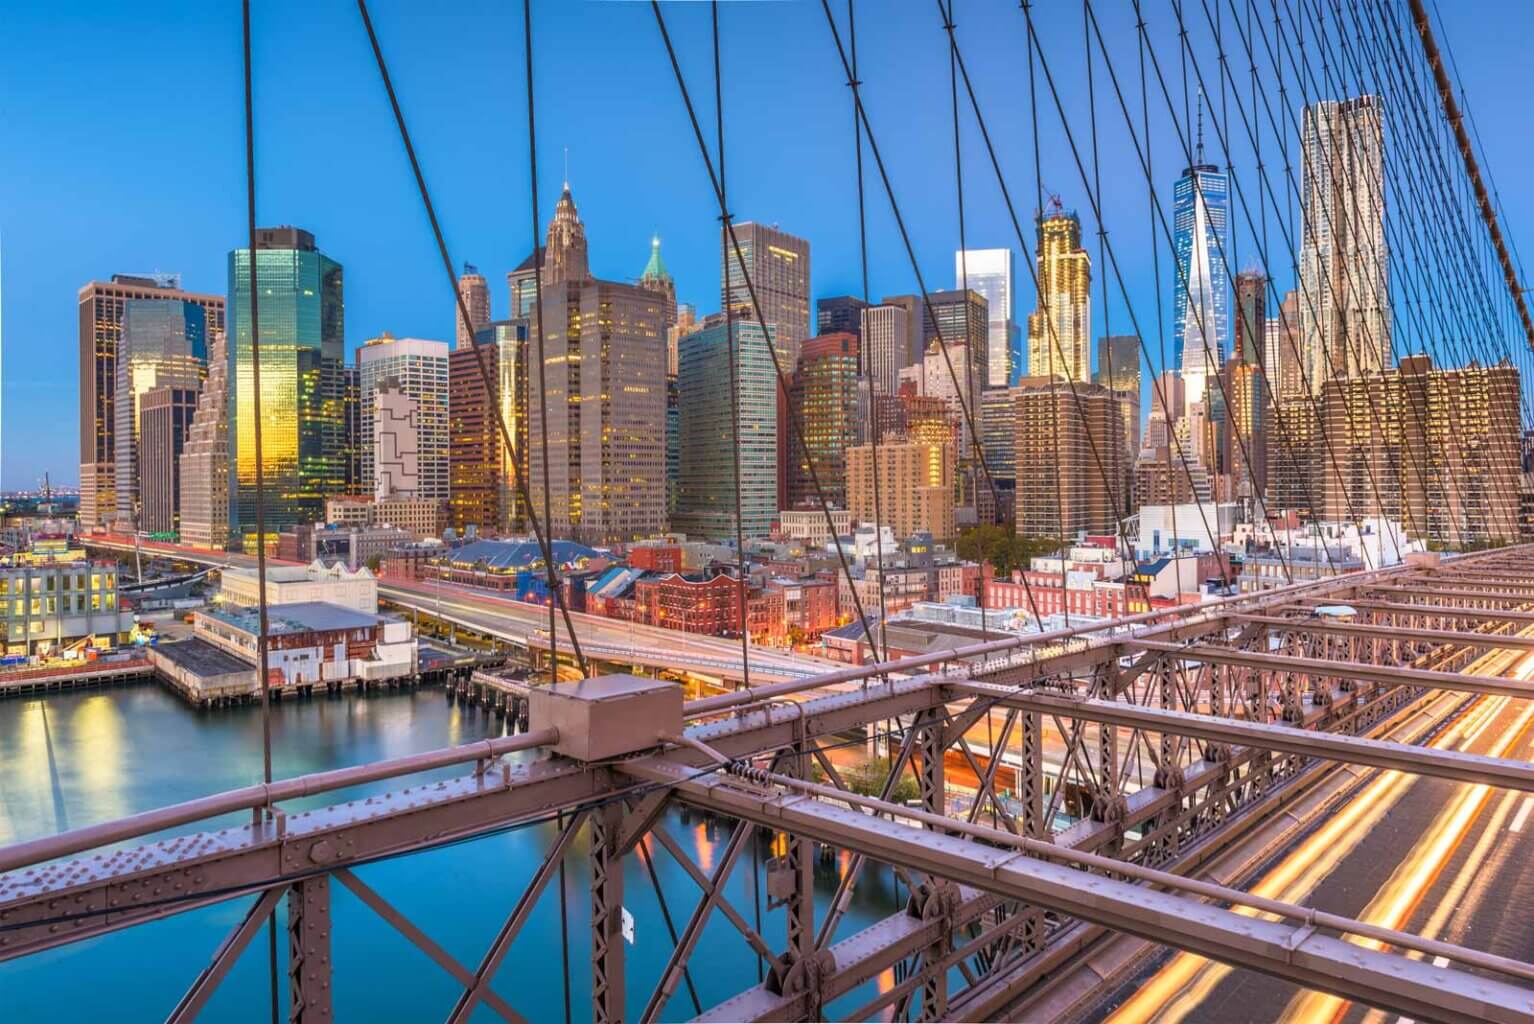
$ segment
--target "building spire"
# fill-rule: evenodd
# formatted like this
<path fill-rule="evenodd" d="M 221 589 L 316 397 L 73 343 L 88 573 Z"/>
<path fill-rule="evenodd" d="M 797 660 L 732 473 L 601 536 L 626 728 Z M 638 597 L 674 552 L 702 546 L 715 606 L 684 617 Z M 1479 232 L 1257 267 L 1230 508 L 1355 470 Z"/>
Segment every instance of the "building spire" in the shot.
<path fill-rule="evenodd" d="M 1204 164 L 1203 117 L 1204 94 L 1201 86 L 1198 90 L 1197 109 L 1197 130 L 1196 157 L 1195 164 Z"/>
<path fill-rule="evenodd" d="M 564 164 L 563 185 L 563 190 L 568 193 L 570 188 L 569 181 L 569 158 L 568 145 L 563 147 Z"/>

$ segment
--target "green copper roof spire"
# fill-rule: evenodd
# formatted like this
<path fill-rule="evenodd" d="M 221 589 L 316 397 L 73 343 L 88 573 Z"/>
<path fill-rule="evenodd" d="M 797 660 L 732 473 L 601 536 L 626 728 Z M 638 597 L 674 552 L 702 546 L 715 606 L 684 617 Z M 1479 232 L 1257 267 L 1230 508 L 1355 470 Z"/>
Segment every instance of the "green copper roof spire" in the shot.
<path fill-rule="evenodd" d="M 656 234 L 652 239 L 652 249 L 650 257 L 641 276 L 641 280 L 650 280 L 654 279 L 669 280 L 670 276 L 660 253 L 660 239 Z"/>

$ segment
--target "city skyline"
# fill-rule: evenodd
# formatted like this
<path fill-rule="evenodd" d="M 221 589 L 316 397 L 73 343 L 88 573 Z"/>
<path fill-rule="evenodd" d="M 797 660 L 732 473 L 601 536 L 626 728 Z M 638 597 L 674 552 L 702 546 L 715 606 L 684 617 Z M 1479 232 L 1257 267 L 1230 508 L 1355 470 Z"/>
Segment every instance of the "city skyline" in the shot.
<path fill-rule="evenodd" d="M 126 142 L 113 173 L 76 168 L 57 183 L 41 180 L 67 158 L 74 136 L 20 111 L 0 180 L 28 184 L 28 208 L 0 208 L 5 250 L 6 427 L 11 428 L 70 395 L 48 372 L 48 355 L 71 328 L 58 305 L 85 282 L 155 266 L 181 272 L 190 291 L 223 292 L 222 256 L 243 243 L 242 167 L 233 149 L 204 156 L 195 176 L 155 154 L 158 126 Z M 347 359 L 362 340 L 382 334 L 453 339 L 450 301 L 366 52 L 331 45 L 361 33 L 347 12 L 323 11 L 292 45 L 291 58 L 311 58 L 339 80 L 335 102 L 365 116 L 339 130 L 348 146 L 342 202 L 285 166 L 285 157 L 320 139 L 321 124 L 281 106 L 308 73 L 283 81 L 262 63 L 277 53 L 275 21 L 256 18 L 260 221 L 306 225 L 347 269 Z M 699 159 L 688 147 L 671 83 L 653 53 L 621 55 L 611 43 L 599 43 L 611 69 L 572 91 L 551 64 L 539 76 L 541 225 L 546 223 L 563 174 L 562 147 L 570 147 L 569 174 L 608 243 L 594 256 L 596 276 L 632 281 L 643 267 L 650 237 L 660 234 L 680 299 L 708 307 L 717 290 L 717 224 Z M 399 68 L 400 88 L 456 261 L 478 265 L 488 282 L 494 319 L 508 316 L 504 277 L 529 252 L 525 143 L 516 137 L 520 118 L 502 83 L 474 69 L 461 87 L 482 94 L 508 122 L 492 143 L 498 177 L 464 172 L 440 89 L 420 78 L 423 67 L 471 28 L 519 44 L 520 28 L 495 11 L 470 7 L 407 35 L 398 12 L 379 11 L 378 30 Z M 780 161 L 765 159 L 790 131 L 829 156 L 849 147 L 842 110 L 818 111 L 801 124 L 778 127 L 751 113 L 769 85 L 750 74 L 726 82 L 725 106 L 751 125 L 730 139 L 731 201 L 737 219 L 776 223 L 808 240 L 816 253 L 810 297 L 860 293 L 852 175 L 816 172 L 816 189 L 794 188 Z M 930 290 L 948 283 L 958 239 L 948 183 L 936 175 L 931 205 L 912 202 L 917 180 L 934 173 L 931 158 L 895 131 L 902 113 L 935 130 L 946 118 L 946 51 L 925 41 L 933 25 L 916 10 L 896 9 L 860 28 L 870 47 L 883 44 L 909 56 L 907 75 L 870 78 L 866 97 Z M 189 7 L 186 17 L 155 27 L 139 54 L 101 53 L 67 86 L 36 66 L 37 55 L 7 51 L 8 66 L 36 72 L 6 91 L 44 109 L 58 95 L 82 101 L 111 81 L 148 87 L 152 55 L 190 37 L 207 43 L 184 68 L 214 86 L 185 102 L 195 117 L 237 123 L 238 82 L 228 72 L 238 21 Z M 1017 12 L 977 8 L 968 14 L 970 70 L 984 96 L 1011 190 L 1023 204 L 1033 191 L 1025 110 L 1000 87 L 1012 72 L 1002 56 L 1026 31 Z M 608 167 L 566 111 L 616 76 L 644 73 L 658 95 L 643 97 L 651 139 L 658 124 L 679 141 L 664 154 L 620 170 Z M 1105 217 L 1117 224 L 1119 257 L 1144 334 L 1170 333 L 1170 317 L 1153 333 L 1157 279 L 1125 226 L 1145 221 L 1143 190 L 1104 187 Z M 836 78 L 834 50 L 817 11 L 790 7 L 781 24 L 763 25 L 762 41 L 802 40 L 811 45 L 786 84 L 787 101 L 819 93 Z M 870 297 L 915 290 L 880 191 L 869 189 Z M 45 470 L 60 484 L 73 483 L 70 437 L 62 430 L 25 449 L 7 444 L 0 485 L 32 487 Z M 968 173 L 968 248 L 1006 247 L 1024 261 L 978 161 Z M 535 8 L 535 31 L 552 44 L 590 31 L 599 13 L 645 27 L 647 11 L 551 5 Z M 1093 336 L 1131 329 L 1117 287 L 1093 297 Z M 1044 166 L 1046 182 L 1081 210 L 1090 207 L 1068 160 L 1056 157 Z M 1178 165 L 1176 137 L 1152 109 L 1160 156 L 1155 171 L 1161 199 Z M 24 11 L 9 25 L 8 38 L 45 56 L 52 46 Z M 707 22 L 679 8 L 669 20 L 683 47 L 703 40 Z M 1133 29 L 1105 16 L 1109 47 L 1133 45 Z M 1057 122 L 1040 112 L 1047 152 L 1064 153 Z M 1015 308 L 1032 308 L 1031 275 L 1017 271 Z M 1102 157 L 1133 169 L 1134 150 L 1122 139 Z M 475 218 L 487 196 L 498 193 L 506 213 Z M 67 208 L 94 225 L 86 235 L 60 212 Z M 1454 32 L 1453 12 L 1448 30 L 1466 47 L 1479 45 L 1472 32 Z M 749 8 L 726 7 L 723 21 L 751 18 Z M 685 68 L 696 91 L 707 71 L 701 65 Z M 1483 119 L 1499 116 L 1497 102 L 1477 106 Z M 1507 214 L 1514 237 L 1522 214 L 1515 205 Z M 1085 104 L 1065 98 L 1074 123 Z M 971 126 L 965 126 L 965 149 L 977 148 Z M 100 27 L 111 29 L 117 15 L 106 10 Z"/>

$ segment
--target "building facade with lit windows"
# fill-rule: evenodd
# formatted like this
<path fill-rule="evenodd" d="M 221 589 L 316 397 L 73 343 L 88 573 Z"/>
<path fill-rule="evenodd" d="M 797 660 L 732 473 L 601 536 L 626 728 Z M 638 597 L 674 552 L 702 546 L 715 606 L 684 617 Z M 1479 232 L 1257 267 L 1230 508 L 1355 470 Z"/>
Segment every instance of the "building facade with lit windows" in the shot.
<path fill-rule="evenodd" d="M 18 559 L 0 565 L 0 630 L 7 654 L 33 654 L 91 636 L 114 643 L 132 627 L 132 614 L 119 606 L 117 566 L 111 563 L 84 560 Z"/>
<path fill-rule="evenodd" d="M 256 398 L 252 349 L 254 334 L 250 306 L 252 259 L 259 288 L 261 405 L 265 526 L 272 544 L 282 527 L 318 519 L 326 496 L 344 492 L 348 482 L 345 454 L 343 267 L 318 250 L 312 233 L 294 227 L 258 228 L 255 252 L 238 248 L 229 255 L 230 462 L 230 532 L 247 549 L 255 542 Z"/>
<path fill-rule="evenodd" d="M 967 289 L 978 293 L 986 304 L 986 379 L 981 382 L 983 387 L 1000 388 L 1010 385 L 1015 369 L 1017 328 L 1012 319 L 1013 274 L 1011 250 L 1006 248 L 960 250 L 955 253 L 955 287 L 960 290 Z"/>
<path fill-rule="evenodd" d="M 955 455 L 952 440 L 932 444 L 917 440 L 888 439 L 877 445 L 860 445 L 847 451 L 848 506 L 854 521 L 889 525 L 899 540 L 924 532 L 941 541 L 955 536 Z M 874 501 L 874 469 L 877 462 L 880 501 Z"/>
<path fill-rule="evenodd" d="M 375 440 L 362 448 L 363 475 L 377 486 L 380 477 L 375 461 L 382 458 L 377 439 L 377 394 L 391 381 L 397 391 L 413 403 L 417 477 L 412 496 L 444 502 L 448 500 L 450 475 L 449 436 L 449 347 L 446 342 L 414 338 L 396 338 L 386 333 L 363 344 L 357 352 L 362 400 L 360 408 L 362 438 Z"/>
<path fill-rule="evenodd" d="M 1129 462 L 1124 447 L 1126 404 L 1114 391 L 1092 384 L 1075 384 L 1075 388 L 1041 377 L 1028 377 L 1014 391 L 1015 398 L 1017 531 L 1020 535 L 1070 540 L 1081 532 L 1115 534 L 1129 502 Z"/>
<path fill-rule="evenodd" d="M 763 323 L 773 328 L 773 337 L 780 363 L 786 372 L 797 364 L 802 343 L 810 334 L 810 246 L 808 241 L 782 230 L 776 226 L 752 222 L 739 222 L 734 225 L 735 238 L 739 245 L 741 258 L 737 261 L 728 230 L 721 230 L 721 308 L 733 309 L 734 315 L 755 322 L 756 312 L 752 304 L 752 292 L 759 304 Z M 749 278 L 750 288 L 740 266 L 742 260 Z"/>
<path fill-rule="evenodd" d="M 83 527 L 102 525 L 116 512 L 116 412 L 114 399 L 117 379 L 117 363 L 125 314 L 129 301 L 146 300 L 190 302 L 203 308 L 205 337 L 210 341 L 225 331 L 225 297 L 182 291 L 179 275 L 113 275 L 107 282 L 91 281 L 78 292 L 79 312 L 80 522 Z"/>
<path fill-rule="evenodd" d="M 502 493 L 513 490 L 501 481 L 504 447 L 499 423 L 499 349 L 495 344 L 483 344 L 456 349 L 449 358 L 449 522 L 459 532 L 472 528 L 483 531 L 499 531 L 503 525 Z"/>
<path fill-rule="evenodd" d="M 1036 251 L 1038 304 L 1028 320 L 1028 375 L 1036 377 L 1052 376 L 1084 382 L 1090 381 L 1091 298 L 1091 258 L 1081 245 L 1080 220 L 1074 212 L 1058 211 L 1037 219 L 1037 247 Z"/>
<path fill-rule="evenodd" d="M 836 507 L 846 507 L 846 451 L 858 443 L 864 418 L 859 405 L 859 358 L 857 336 L 848 332 L 821 335 L 805 341 L 790 389 L 790 406 L 802 429 L 804 446 L 789 447 L 788 495 L 779 497 L 784 508 L 805 506 L 820 501 L 803 452 L 807 447 L 826 501 Z"/>
<path fill-rule="evenodd" d="M 672 521 L 674 530 L 696 538 L 719 540 L 735 537 L 735 459 L 739 457 L 741 529 L 746 537 L 766 537 L 778 512 L 778 477 L 779 431 L 776 377 L 769 348 L 771 336 L 752 321 L 731 320 L 727 326 L 722 317 L 681 340 L 678 384 L 680 453 L 677 505 Z M 739 384 L 733 406 L 729 387 L 731 338 L 735 349 Z M 737 416 L 739 445 L 730 419 Z"/>

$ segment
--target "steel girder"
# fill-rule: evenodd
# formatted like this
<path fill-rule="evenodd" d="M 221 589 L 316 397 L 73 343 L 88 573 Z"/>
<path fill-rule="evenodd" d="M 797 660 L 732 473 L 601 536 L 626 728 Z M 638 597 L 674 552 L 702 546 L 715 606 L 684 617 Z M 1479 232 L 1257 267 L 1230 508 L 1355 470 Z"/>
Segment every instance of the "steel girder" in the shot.
<path fill-rule="evenodd" d="M 863 852 L 881 862 L 906 864 L 923 872 L 1193 952 L 1234 966 L 1252 969 L 1408 1016 L 1454 1022 L 1528 1022 L 1534 1019 L 1534 991 L 1511 983 L 1362 946 L 1319 933 L 1315 926 L 1256 918 L 1147 887 L 1093 874 L 1009 849 L 913 827 L 801 794 L 743 789 L 730 778 L 700 777 L 671 761 L 646 759 L 625 764 L 623 769 L 641 780 L 674 786 L 679 798 L 698 807 Z"/>

